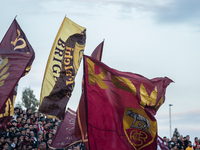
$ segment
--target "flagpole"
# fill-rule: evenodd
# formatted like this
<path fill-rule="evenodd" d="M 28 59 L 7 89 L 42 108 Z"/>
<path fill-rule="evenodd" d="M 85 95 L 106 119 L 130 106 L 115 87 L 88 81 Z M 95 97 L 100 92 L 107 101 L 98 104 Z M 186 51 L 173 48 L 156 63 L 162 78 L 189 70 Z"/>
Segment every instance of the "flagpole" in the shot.
<path fill-rule="evenodd" d="M 169 114 L 170 126 L 170 138 L 172 138 L 171 135 L 171 106 L 174 106 L 171 104 L 169 104 Z"/>

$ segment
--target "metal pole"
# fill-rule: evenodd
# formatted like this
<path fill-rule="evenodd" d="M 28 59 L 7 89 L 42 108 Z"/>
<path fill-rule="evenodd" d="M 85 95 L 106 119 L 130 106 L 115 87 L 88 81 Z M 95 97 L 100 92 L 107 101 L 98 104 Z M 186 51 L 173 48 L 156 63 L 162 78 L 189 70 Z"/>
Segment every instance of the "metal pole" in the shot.
<path fill-rule="evenodd" d="M 170 138 L 172 138 L 171 133 L 171 106 L 174 106 L 171 104 L 169 104 L 169 114 L 170 126 Z"/>

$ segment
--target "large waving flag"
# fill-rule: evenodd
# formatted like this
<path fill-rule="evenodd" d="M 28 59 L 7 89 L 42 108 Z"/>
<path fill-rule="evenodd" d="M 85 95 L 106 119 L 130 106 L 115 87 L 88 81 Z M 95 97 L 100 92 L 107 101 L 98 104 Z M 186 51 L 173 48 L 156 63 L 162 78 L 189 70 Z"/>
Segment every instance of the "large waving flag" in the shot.
<path fill-rule="evenodd" d="M 74 87 L 74 80 L 78 70 L 84 50 L 86 37 L 85 32 L 85 28 L 78 25 L 70 20 L 66 17 L 65 17 L 57 35 L 50 53 L 45 72 L 41 91 L 39 111 L 53 117 L 57 117 L 62 120 L 64 119 L 65 111 L 67 103 L 70 97 Z"/>
<path fill-rule="evenodd" d="M 88 56 L 84 56 L 84 86 L 85 98 L 87 101 L 87 111 L 88 133 L 89 145 L 90 149 L 106 149 L 113 150 L 117 149 L 136 150 L 155 150 L 157 147 L 157 122 L 152 112 L 156 112 L 160 106 L 164 103 L 165 99 L 165 95 L 166 87 L 173 81 L 166 77 L 162 78 L 148 79 L 140 75 L 126 72 L 121 72 L 110 68 L 104 64 L 97 60 L 93 58 Z"/>
<path fill-rule="evenodd" d="M 76 124 L 75 128 L 76 128 L 75 132 L 75 136 L 77 137 L 81 137 L 86 150 L 88 150 L 89 149 L 88 140 L 87 126 L 86 113 L 86 108 L 85 103 L 84 92 L 82 92 L 82 93 L 79 104 L 77 111 Z M 102 41 L 95 49 L 91 55 L 94 58 L 100 61 L 101 61 L 103 50 L 104 41 Z M 84 85 L 84 81 L 83 79 L 83 83 Z M 84 90 L 83 86 L 82 89 Z"/>
<path fill-rule="evenodd" d="M 77 139 L 74 135 L 75 131 L 76 112 L 68 108 L 66 112 L 64 120 L 63 120 L 59 126 L 59 127 L 53 139 L 50 147 L 51 149 L 55 149 L 66 148 L 71 146 L 82 142 L 82 140 L 81 139 Z"/>
<path fill-rule="evenodd" d="M 25 75 L 30 71 L 32 63 L 35 57 L 35 54 L 33 49 L 29 42 L 24 33 L 17 22 L 15 18 L 5 35 L 0 44 L 0 96 L 1 103 L 0 104 L 0 119 L 2 123 L 6 122 L 10 119 L 13 114 L 14 110 L 14 103 L 17 92 L 17 83 L 21 77 Z"/>

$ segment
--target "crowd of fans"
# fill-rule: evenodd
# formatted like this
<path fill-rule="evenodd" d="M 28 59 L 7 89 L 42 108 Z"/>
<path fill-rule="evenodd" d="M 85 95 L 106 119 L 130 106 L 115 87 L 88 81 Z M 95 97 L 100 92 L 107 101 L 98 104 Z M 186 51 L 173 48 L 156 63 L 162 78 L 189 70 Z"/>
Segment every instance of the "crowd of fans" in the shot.
<path fill-rule="evenodd" d="M 45 116 L 36 112 L 32 113 L 31 109 L 23 110 L 20 108 L 14 108 L 14 113 L 12 119 L 6 124 L 0 124 L 0 150 L 50 150 L 50 145 L 60 123 L 60 120 L 56 118 L 57 119 L 52 119 Z M 75 150 L 79 150 L 79 145 L 76 145 L 70 148 L 71 149 Z"/>
<path fill-rule="evenodd" d="M 184 137 L 181 134 L 180 137 L 177 139 L 175 136 L 170 139 L 172 140 L 169 140 L 166 136 L 164 137 L 163 138 L 164 141 L 167 146 L 168 146 L 169 150 L 200 150 L 200 146 L 199 142 L 198 137 L 195 137 L 194 140 L 193 145 L 192 142 L 190 140 L 190 136 L 188 135 Z"/>
<path fill-rule="evenodd" d="M 4 124 L 0 124 L 0 150 L 51 150 L 50 145 L 60 123 L 60 120 L 56 118 L 54 119 L 49 118 L 44 115 L 36 113 L 38 112 L 31 113 L 31 109 L 23 110 L 20 108 L 14 108 L 14 113 L 12 118 L 9 123 Z M 174 136 L 170 141 L 167 137 L 163 137 L 164 143 L 168 146 L 169 150 L 200 150 L 200 145 L 197 137 L 196 136 L 192 145 L 189 135 L 183 137 L 182 134 L 177 140 Z M 84 146 L 82 144 L 78 144 L 66 149 L 67 150 L 77 150 L 84 149 Z M 59 150 L 63 150 L 65 149 L 61 149 Z"/>

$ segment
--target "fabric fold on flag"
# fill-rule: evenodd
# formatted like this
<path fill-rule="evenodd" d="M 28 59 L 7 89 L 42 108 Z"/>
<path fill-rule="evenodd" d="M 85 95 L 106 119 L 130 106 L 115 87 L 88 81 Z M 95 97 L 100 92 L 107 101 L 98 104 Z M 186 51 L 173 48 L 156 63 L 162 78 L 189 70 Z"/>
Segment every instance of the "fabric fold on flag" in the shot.
<path fill-rule="evenodd" d="M 79 140 L 78 138 L 74 136 L 75 130 L 75 124 L 76 116 L 76 112 L 68 108 L 66 112 L 64 120 L 61 122 L 55 135 L 50 146 L 51 150 L 52 149 L 66 148 L 71 146 L 82 142 L 81 137 Z"/>
<path fill-rule="evenodd" d="M 87 132 L 87 128 L 86 113 L 86 107 L 85 103 L 86 105 L 85 99 L 84 92 L 82 92 L 82 93 L 79 103 L 77 111 L 76 123 L 75 128 L 76 128 L 75 131 L 75 136 L 82 138 L 82 140 L 86 150 L 88 150 L 89 149 Z M 103 50 L 104 41 L 102 41 L 94 50 L 92 54 L 90 55 L 94 58 L 100 61 L 101 61 Z M 82 83 L 83 84 L 84 84 L 84 80 L 82 80 Z M 83 85 L 82 86 L 82 88 L 84 91 Z"/>
<path fill-rule="evenodd" d="M 0 113 L 0 122 L 4 124 L 8 123 L 11 119 L 13 115 L 14 111 L 14 106 L 17 93 L 17 91 L 18 85 L 16 85 L 14 89 L 10 95 L 8 99 L 4 105 Z"/>
<path fill-rule="evenodd" d="M 167 145 L 165 145 L 164 140 L 159 136 L 158 135 L 157 144 L 157 150 L 169 150 L 169 147 L 168 149 Z"/>
<path fill-rule="evenodd" d="M 4 105 L 13 91 L 19 80 L 21 78 L 28 63 L 31 58 L 31 55 L 27 55 L 26 53 L 22 53 L 17 51 L 13 51 L 2 49 L 0 47 L 0 96 L 1 100 L 0 107 L 0 112 L 4 106 L 5 109 L 6 105 L 5 107 Z M 13 108 L 14 110 L 14 107 Z"/>
<path fill-rule="evenodd" d="M 148 109 L 150 109 L 156 112 L 160 106 L 164 103 L 165 99 L 165 94 L 167 86 L 173 81 L 166 77 L 162 78 L 148 79 L 140 75 L 132 73 L 127 72 L 123 72 L 113 69 L 109 67 L 97 60 L 93 58 L 88 56 L 84 56 L 84 90 L 86 102 L 87 114 L 88 135 L 89 147 L 91 149 L 111 149 L 150 150 L 155 150 L 157 147 L 157 122 L 155 118 L 153 113 Z"/>

